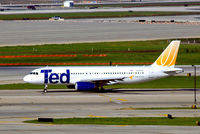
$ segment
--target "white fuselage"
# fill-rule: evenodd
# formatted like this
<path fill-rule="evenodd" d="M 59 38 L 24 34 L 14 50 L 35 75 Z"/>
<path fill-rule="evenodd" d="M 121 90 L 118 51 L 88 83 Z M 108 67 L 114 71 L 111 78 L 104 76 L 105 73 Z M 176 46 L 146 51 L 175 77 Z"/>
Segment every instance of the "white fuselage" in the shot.
<path fill-rule="evenodd" d="M 165 77 L 179 73 L 183 72 L 183 70 L 179 68 L 175 68 L 176 57 L 177 57 L 180 41 L 172 41 L 152 65 L 148 66 L 88 66 L 82 67 L 84 66 L 78 67 L 47 67 L 41 68 L 34 70 L 28 75 L 24 76 L 24 81 L 29 83 L 38 84 L 45 84 L 44 93 L 47 89 L 47 84 L 63 84 L 71 86 L 75 85 L 75 89 L 80 90 L 99 89 L 100 86 L 102 90 L 104 85 L 121 84 L 135 83 L 144 82 Z"/>
<path fill-rule="evenodd" d="M 144 82 L 169 76 L 174 74 L 168 74 L 164 72 L 165 70 L 176 69 L 177 71 L 181 71 L 183 69 L 166 67 L 165 68 L 161 67 L 143 66 L 98 66 L 86 67 L 80 66 L 82 67 L 46 67 L 33 70 L 32 72 L 24 77 L 24 81 L 35 84 L 58 84 L 75 85 L 77 82 L 82 81 L 90 82 L 94 80 L 98 81 L 99 80 L 108 80 L 108 82 L 104 85 L 118 84 L 135 83 Z"/>

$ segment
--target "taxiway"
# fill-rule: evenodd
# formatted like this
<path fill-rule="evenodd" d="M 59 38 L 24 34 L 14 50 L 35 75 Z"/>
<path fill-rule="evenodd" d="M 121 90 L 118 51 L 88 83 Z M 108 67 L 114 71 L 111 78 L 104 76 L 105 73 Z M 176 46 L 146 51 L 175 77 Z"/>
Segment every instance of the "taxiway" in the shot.
<path fill-rule="evenodd" d="M 136 7 L 128 8 L 130 7 L 124 8 L 119 7 L 111 8 L 102 8 L 88 9 L 66 8 L 62 8 L 58 9 L 58 8 L 53 9 L 49 9 L 33 10 L 8 10 L 1 12 L 0 13 L 1 14 L 26 14 L 43 13 L 74 13 L 83 12 L 81 13 L 88 12 L 123 12 L 130 11 L 137 12 L 146 11 L 144 12 L 152 11 L 169 12 L 167 11 L 176 12 L 200 12 L 200 6 L 193 6 L 189 7 L 179 6 L 170 6 L 172 7 L 167 6 L 165 7 Z"/>
<path fill-rule="evenodd" d="M 90 133 L 96 133 L 98 134 L 104 132 L 113 134 L 116 133 L 137 133 L 141 134 L 158 133 L 187 133 L 191 132 L 195 134 L 199 134 L 200 127 L 196 126 L 192 127 L 170 126 L 132 126 L 134 125 L 126 126 L 122 126 L 112 125 L 108 126 L 96 125 L 74 125 L 30 124 L 22 123 L 26 120 L 36 119 L 39 117 L 51 117 L 56 118 L 79 117 L 144 117 L 161 117 L 165 114 L 171 114 L 177 117 L 182 116 L 193 117 L 200 116 L 200 113 L 198 109 L 176 110 L 144 110 L 122 109 L 125 108 L 148 107 L 190 107 L 193 103 L 193 89 L 145 89 L 115 89 L 106 93 L 77 92 L 73 90 L 55 90 L 51 91 L 45 95 L 41 94 L 41 90 L 0 90 L 0 133 L 13 133 L 17 134 L 34 133 L 56 133 L 60 134 L 65 133 L 79 133 L 83 134 Z M 199 101 L 199 92 L 197 98 Z"/>
<path fill-rule="evenodd" d="M 169 24 L 142 24 L 134 22 L 111 22 L 107 21 L 107 22 L 91 20 L 87 20 L 81 19 L 83 20 L 77 20 L 55 21 L 42 20 L 36 21 L 0 21 L 0 46 L 23 45 L 47 44 L 62 43 L 85 42 L 91 42 L 114 41 L 120 41 L 139 40 L 168 39 L 189 38 L 194 37 L 198 38 L 200 34 L 200 28 L 199 24 L 173 24 L 175 23 Z"/>

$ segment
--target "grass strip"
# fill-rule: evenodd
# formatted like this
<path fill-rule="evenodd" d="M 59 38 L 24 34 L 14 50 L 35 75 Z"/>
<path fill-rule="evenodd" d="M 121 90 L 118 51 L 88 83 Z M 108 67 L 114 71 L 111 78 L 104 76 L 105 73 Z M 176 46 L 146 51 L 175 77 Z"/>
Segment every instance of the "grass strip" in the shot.
<path fill-rule="evenodd" d="M 0 20 L 21 20 L 26 19 L 35 20 L 39 20 L 48 19 L 54 16 L 58 16 L 62 17 L 66 19 L 72 19 L 89 18 L 104 18 L 121 17 L 133 17 L 150 16 L 163 16 L 180 15 L 196 15 L 200 14 L 199 12 L 136 12 L 128 11 L 126 12 L 95 12 L 77 13 L 54 13 L 36 14 L 10 14 L 12 15 L 2 14 L 0 16 Z"/>
<path fill-rule="evenodd" d="M 127 84 L 115 85 L 103 86 L 107 89 L 118 89 L 122 88 L 133 89 L 148 88 L 152 89 L 161 88 L 171 89 L 176 88 L 187 88 L 192 91 L 194 86 L 194 79 L 193 77 L 179 76 L 171 76 L 173 77 L 169 77 L 161 79 L 148 82 L 135 84 Z M 0 89 L 43 89 L 44 87 L 44 85 L 38 85 L 23 83 L 25 84 L 10 84 L 0 85 Z M 49 84 L 48 89 L 67 89 L 66 85 L 50 85 Z M 197 88 L 200 88 L 200 83 L 200 77 L 198 76 L 197 78 Z M 137 90 L 134 91 L 137 92 Z"/>
<path fill-rule="evenodd" d="M 118 85 L 105 86 L 105 88 L 129 88 L 133 89 L 146 88 L 152 88 L 152 89 L 156 88 L 160 89 L 159 88 L 173 89 L 171 88 L 184 88 L 193 89 L 194 85 L 194 77 L 180 76 L 173 76 L 169 77 L 160 79 L 147 82 L 143 83 L 132 84 Z M 200 82 L 199 83 L 198 81 L 200 81 L 200 79 L 199 75 L 197 78 L 197 88 L 200 88 Z"/>
<path fill-rule="evenodd" d="M 78 55 L 20 55 L 22 56 L 18 55 L 11 55 L 13 56 L 8 55 L 6 56 L 0 56 L 0 58 L 22 58 L 35 57 L 75 57 Z"/>
<path fill-rule="evenodd" d="M 58 62 L 54 63 L 50 63 L 46 62 L 48 63 L 0 63 L 0 66 L 37 66 L 35 65 L 39 66 L 54 65 L 52 66 L 57 65 L 61 66 L 64 65 L 74 66 L 74 65 L 78 66 L 82 66 L 95 65 L 99 65 L 97 66 L 102 65 L 107 65 L 111 64 L 107 62 L 108 63 L 67 63 L 61 62 L 63 63 L 56 63 Z M 112 65 L 149 65 L 153 63 L 148 62 L 150 63 L 139 63 L 125 62 L 126 63 L 122 62 L 123 63 L 117 62 L 119 63 L 112 63 Z"/>
<path fill-rule="evenodd" d="M 70 118 L 58 119 L 54 119 L 52 123 L 50 124 L 82 124 L 101 125 L 162 125 L 179 126 L 194 126 L 196 125 L 196 121 L 200 121 L 200 117 L 177 117 L 173 119 L 171 119 L 164 117 L 107 117 L 105 118 Z M 29 121 L 24 121 L 27 123 L 45 123 L 43 122 L 39 122 L 36 120 L 31 120 Z"/>
<path fill-rule="evenodd" d="M 113 64 L 114 63 L 149 63 L 154 62 L 161 53 L 167 46 L 170 42 L 167 40 L 156 40 L 152 41 L 133 41 L 111 42 L 87 43 L 59 44 L 61 45 L 52 44 L 46 45 L 24 46 L 16 46 L 0 47 L 0 57 L 7 56 L 25 56 L 29 55 L 31 57 L 7 58 L 0 58 L 0 63 L 5 64 L 14 63 L 18 64 L 19 63 L 35 63 L 36 65 L 40 63 L 44 63 L 46 65 L 51 65 L 54 63 L 107 63 L 108 66 L 111 60 Z M 183 42 L 189 42 L 184 40 L 180 46 L 179 54 L 178 55 L 177 64 L 184 65 L 192 65 L 190 64 L 198 65 L 200 62 L 200 49 L 199 44 L 187 44 Z M 78 56 L 70 57 L 35 57 L 38 55 L 72 55 L 76 54 Z M 81 55 L 98 55 L 103 53 L 108 56 L 100 57 L 95 57 L 93 56 L 89 57 L 85 57 Z M 194 39 L 198 42 L 199 39 Z"/>

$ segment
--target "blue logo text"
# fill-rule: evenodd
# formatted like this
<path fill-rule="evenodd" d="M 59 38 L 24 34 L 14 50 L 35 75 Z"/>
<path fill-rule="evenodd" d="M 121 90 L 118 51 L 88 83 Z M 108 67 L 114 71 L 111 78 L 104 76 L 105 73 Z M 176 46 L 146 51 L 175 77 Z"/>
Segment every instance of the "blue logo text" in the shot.
<path fill-rule="evenodd" d="M 44 73 L 44 83 L 46 84 L 50 83 L 55 84 L 60 82 L 61 83 L 69 83 L 70 79 L 70 70 L 66 70 L 66 73 L 62 73 L 61 72 L 60 77 L 58 73 L 51 73 L 52 71 L 52 69 L 48 69 L 50 70 L 41 70 L 41 73 Z"/>

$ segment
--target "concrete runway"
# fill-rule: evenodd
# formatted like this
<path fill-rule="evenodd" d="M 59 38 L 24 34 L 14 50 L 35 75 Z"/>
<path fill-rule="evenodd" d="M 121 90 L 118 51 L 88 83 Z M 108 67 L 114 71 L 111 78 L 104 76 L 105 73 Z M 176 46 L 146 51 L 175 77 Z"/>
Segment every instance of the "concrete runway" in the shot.
<path fill-rule="evenodd" d="M 178 22 L 200 22 L 200 15 L 182 15 L 178 16 L 160 16 L 144 17 L 133 17 L 117 18 L 102 18 L 92 19 L 93 21 L 97 21 L 112 22 L 116 22 L 121 23 L 119 22 L 123 23 L 127 22 L 128 23 L 136 21 L 143 19 L 144 20 L 149 21 L 151 22 L 152 20 L 159 21 L 169 21 L 174 20 Z M 90 20 L 88 19 L 84 19 L 88 21 Z"/>
<path fill-rule="evenodd" d="M 106 22 L 91 20 L 87 21 L 83 19 L 82 20 L 78 20 L 54 21 L 43 20 L 39 21 L 0 21 L 0 46 L 13 45 L 28 45 L 43 44 L 47 43 L 51 44 L 56 43 L 61 43 L 84 42 L 90 42 L 115 41 L 141 40 L 162 39 L 171 39 L 196 37 L 200 37 L 200 26 L 193 24 L 142 24 L 134 22 L 132 23 L 126 22 L 122 23 L 114 22 Z"/>
<path fill-rule="evenodd" d="M 123 12 L 130 11 L 130 10 L 134 12 L 142 11 L 148 12 L 149 11 L 156 11 L 169 12 L 167 11 L 176 12 L 200 12 L 200 6 L 183 7 L 181 6 L 169 6 L 171 7 L 165 6 L 167 7 L 141 7 L 123 8 L 119 7 L 105 8 L 87 9 L 68 8 L 64 8 L 58 9 L 57 8 L 53 9 L 30 10 L 7 10 L 0 12 L 0 14 L 25 14 L 42 13 L 67 13 L 84 12 Z"/>
<path fill-rule="evenodd" d="M 199 134 L 200 127 L 159 126 L 123 126 L 113 125 L 109 126 L 87 125 L 50 125 L 28 124 L 23 123 L 24 120 L 36 119 L 39 117 L 52 117 L 56 118 L 63 117 L 89 117 L 93 116 L 114 117 L 139 117 L 143 116 L 148 117 L 160 117 L 164 114 L 171 114 L 177 117 L 181 116 L 194 117 L 200 116 L 200 111 L 191 109 L 189 110 L 119 110 L 123 108 L 146 107 L 172 107 L 191 106 L 193 103 L 193 91 L 189 89 L 188 90 L 178 89 L 133 89 L 135 90 L 129 89 L 117 89 L 104 93 L 98 93 L 78 92 L 71 90 L 54 90 L 44 95 L 41 94 L 41 90 L 0 90 L 0 133 L 7 133 L 21 134 L 30 133 L 46 133 L 50 134 L 55 132 L 59 134 L 66 133 L 79 133 L 77 134 L 95 133 L 99 134 L 104 132 L 113 134 L 118 133 L 137 133 L 141 134 L 158 133 L 182 133 L 186 134 L 188 133 Z M 197 91 L 197 100 L 199 100 L 199 94 Z"/>
<path fill-rule="evenodd" d="M 29 67 L 24 66 L 22 67 L 0 67 L 0 84 L 4 84 L 23 83 L 23 77 L 27 74 L 31 72 L 33 70 L 39 67 Z"/>

